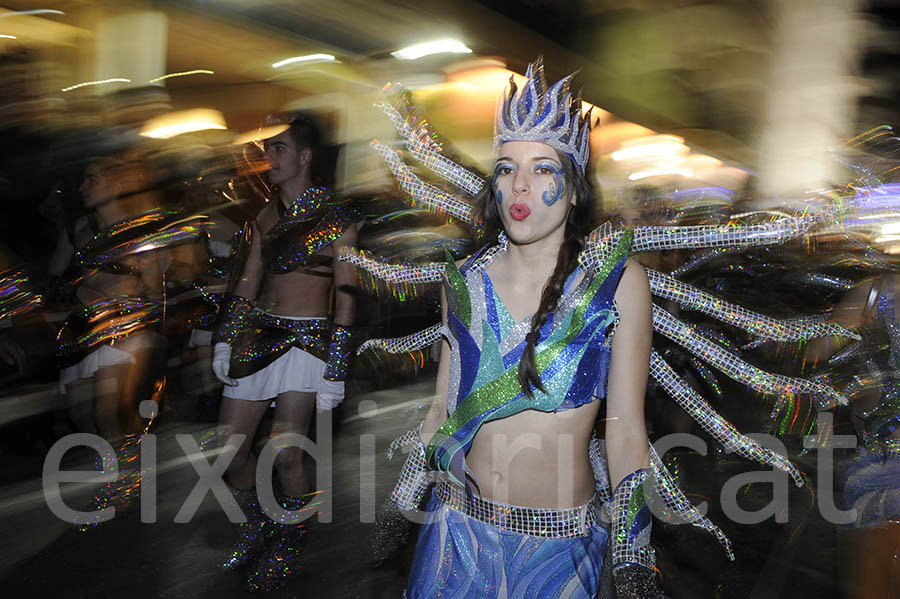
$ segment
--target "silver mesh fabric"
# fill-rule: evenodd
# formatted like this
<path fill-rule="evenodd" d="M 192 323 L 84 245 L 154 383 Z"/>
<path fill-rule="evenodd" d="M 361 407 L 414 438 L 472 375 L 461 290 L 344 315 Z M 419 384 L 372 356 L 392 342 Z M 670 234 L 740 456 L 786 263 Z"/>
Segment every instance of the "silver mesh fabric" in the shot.
<path fill-rule="evenodd" d="M 403 285 L 430 283 L 440 282 L 447 266 L 445 262 L 439 262 L 416 265 L 406 264 L 395 264 L 385 263 L 371 257 L 371 255 L 363 251 L 356 251 L 345 249 L 338 258 L 339 261 L 346 262 L 366 272 L 376 279 L 392 284 Z"/>
<path fill-rule="evenodd" d="M 742 382 L 760 392 L 782 396 L 808 392 L 817 403 L 820 409 L 826 409 L 838 404 L 846 405 L 847 401 L 845 397 L 832 388 L 815 381 L 768 373 L 750 364 L 716 344 L 704 338 L 691 328 L 678 320 L 662 308 L 653 304 L 653 329 L 686 348 L 692 353 L 735 380 Z"/>
<path fill-rule="evenodd" d="M 409 198 L 413 207 L 421 207 L 430 212 L 437 212 L 460 220 L 469 224 L 474 222 L 472 207 L 469 203 L 434 186 L 423 181 L 410 170 L 397 153 L 377 140 L 373 140 L 370 145 L 382 158 L 391 171 L 400 187 Z"/>
<path fill-rule="evenodd" d="M 380 349 L 389 353 L 400 354 L 423 349 L 428 347 L 448 334 L 447 329 L 439 324 L 436 324 L 428 328 L 406 336 L 395 338 L 380 338 L 368 340 L 361 344 L 357 351 L 357 355 L 361 354 L 365 351 L 371 349 Z"/>
<path fill-rule="evenodd" d="M 477 497 L 467 498 L 465 490 L 458 486 L 447 482 L 439 482 L 435 487 L 435 494 L 444 504 L 469 517 L 496 527 L 502 530 L 524 535 L 552 538 L 570 538 L 588 535 L 591 527 L 600 522 L 602 506 L 599 496 L 595 495 L 587 504 L 565 509 L 555 509 L 513 506 Z"/>
<path fill-rule="evenodd" d="M 388 459 L 392 458 L 396 451 L 405 447 L 409 447 L 409 453 L 397 482 L 391 494 L 392 501 L 403 510 L 410 510 L 418 508 L 430 483 L 429 478 L 424 445 L 421 439 L 421 424 L 419 426 L 409 431 L 392 442 L 388 452 Z"/>
<path fill-rule="evenodd" d="M 662 385 L 665 390 L 700 426 L 727 450 L 738 454 L 745 458 L 769 465 L 789 473 L 799 487 L 804 485 L 798 470 L 786 457 L 764 448 L 756 442 L 740 432 L 729 422 L 716 412 L 704 398 L 680 378 L 676 373 L 655 350 L 651 350 L 650 375 Z"/>
<path fill-rule="evenodd" d="M 391 121 L 403 140 L 407 148 L 414 157 L 418 161 L 440 177 L 469 195 L 474 196 L 478 194 L 485 183 L 479 176 L 453 161 L 439 151 L 439 145 L 434 141 L 435 135 L 425 120 L 417 118 L 415 115 L 403 116 L 396 106 L 385 101 L 379 100 L 374 105 L 385 113 Z M 403 93 L 403 89 L 398 86 L 393 87 L 385 92 Z M 403 102 L 404 109 L 409 109 Z"/>
<path fill-rule="evenodd" d="M 683 308 L 698 311 L 724 322 L 741 328 L 754 335 L 777 341 L 789 341 L 806 340 L 818 337 L 843 336 L 858 340 L 861 336 L 836 323 L 820 321 L 810 318 L 787 320 L 780 320 L 768 317 L 724 300 L 657 271 L 646 268 L 652 294 L 661 298 L 675 301 Z"/>

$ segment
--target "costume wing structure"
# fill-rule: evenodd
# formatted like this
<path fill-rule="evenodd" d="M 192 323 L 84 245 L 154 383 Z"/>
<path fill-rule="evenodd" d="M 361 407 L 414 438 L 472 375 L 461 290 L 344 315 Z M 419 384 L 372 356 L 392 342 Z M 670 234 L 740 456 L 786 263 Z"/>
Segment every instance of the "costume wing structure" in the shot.
<path fill-rule="evenodd" d="M 846 398 L 824 382 L 769 373 L 747 362 L 723 345 L 714 341 L 654 304 L 653 329 L 676 342 L 701 361 L 761 393 L 779 397 L 805 393 L 813 397 L 820 409 L 846 404 Z M 857 340 L 861 337 L 855 332 L 819 318 L 775 319 L 747 309 L 664 274 L 647 268 L 652 294 L 746 331 L 758 340 L 795 341 L 825 336 L 842 336 Z M 672 249 L 731 252 L 741 248 L 779 244 L 805 234 L 816 221 L 812 217 L 780 217 L 768 223 L 745 225 L 711 225 L 680 227 L 641 227 L 634 230 L 631 253 Z M 651 377 L 709 434 L 728 451 L 787 472 L 799 487 L 803 482 L 797 469 L 786 457 L 765 448 L 736 429 L 673 370 L 657 351 L 653 349 L 649 366 Z M 699 527 L 714 535 L 732 558 L 731 544 L 721 530 L 693 507 L 659 457 L 650 448 L 656 490 L 671 516 Z M 359 268 L 365 268 L 368 274 L 390 284 L 401 284 L 411 280 L 437 282 L 443 277 L 446 263 L 407 266 L 382 264 L 370 256 L 363 258 L 344 256 Z M 442 337 L 441 326 L 435 325 L 422 332 L 396 339 L 369 340 L 359 351 L 376 348 L 391 352 L 405 352 L 426 347 Z M 582 268 L 592 269 L 603 263 L 624 233 L 605 224 L 595 235 L 580 257 Z"/>
<path fill-rule="evenodd" d="M 389 144 L 375 138 L 369 145 L 382 159 L 398 184 L 400 200 L 411 210 L 439 216 L 447 223 L 459 223 L 467 228 L 479 229 L 473 209 L 473 199 L 485 185 L 484 179 L 472 169 L 466 168 L 447 154 L 446 145 L 432 129 L 408 98 L 408 94 L 401 85 L 388 84 L 374 103 L 391 121 L 398 134 L 397 142 Z M 439 283 L 445 266 L 444 262 L 419 264 L 411 262 L 392 263 L 381 261 L 365 251 L 348 251 L 341 259 L 356 265 L 361 287 L 376 293 L 389 293 L 394 299 L 402 301 L 419 297 L 424 289 Z M 464 256 L 469 242 L 445 237 L 442 245 Z M 425 180 L 407 163 L 408 157 L 443 184 L 439 186 Z M 429 230 L 428 238 L 449 234 L 442 231 Z M 432 240 L 430 244 L 436 247 L 442 244 Z"/>

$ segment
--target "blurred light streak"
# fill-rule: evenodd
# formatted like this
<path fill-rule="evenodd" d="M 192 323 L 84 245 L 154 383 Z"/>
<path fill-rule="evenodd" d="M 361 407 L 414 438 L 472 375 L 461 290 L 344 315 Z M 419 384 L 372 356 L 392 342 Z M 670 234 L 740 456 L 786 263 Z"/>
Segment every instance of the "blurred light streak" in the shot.
<path fill-rule="evenodd" d="M 882 225 L 881 231 L 881 235 L 895 235 L 900 234 L 900 222 L 893 222 Z"/>
<path fill-rule="evenodd" d="M 80 83 L 61 89 L 62 92 L 67 92 L 84 87 L 104 84 L 117 82 L 126 83 L 131 83 L 131 80 L 126 78 L 110 78 L 108 79 L 84 82 Z"/>
<path fill-rule="evenodd" d="M 313 54 L 293 57 L 282 60 L 272 64 L 272 68 L 279 68 L 291 64 L 308 63 L 331 62 L 335 61 L 335 58 L 332 54 Z"/>
<path fill-rule="evenodd" d="M 192 75 L 199 74 L 204 74 L 213 75 L 215 71 L 203 69 L 197 69 L 175 73 L 168 74 L 149 80 L 150 83 L 154 83 L 160 81 L 170 78 Z"/>
<path fill-rule="evenodd" d="M 0 15 L 0 18 L 4 18 L 8 17 L 17 16 L 31 15 L 50 14 L 63 15 L 66 13 L 62 11 L 54 9 L 32 9 L 28 10 L 9 12 Z"/>
<path fill-rule="evenodd" d="M 167 139 L 181 134 L 205 130 L 223 130 L 227 129 L 222 113 L 212 109 L 191 109 L 167 114 L 149 120 L 142 129 L 140 135 L 146 137 L 161 139 Z"/>
<path fill-rule="evenodd" d="M 280 124 L 263 127 L 237 135 L 232 142 L 233 145 L 241 145 L 249 143 L 256 143 L 273 137 L 288 130 L 290 126 L 285 124 Z"/>
<path fill-rule="evenodd" d="M 672 135 L 658 135 L 629 140 L 622 143 L 623 149 L 613 152 L 611 156 L 612 160 L 617 161 L 658 158 L 674 158 L 689 153 L 689 148 L 683 144 L 683 138 Z"/>
<path fill-rule="evenodd" d="M 710 156 L 702 154 L 691 154 L 685 159 L 690 162 L 692 170 L 697 170 L 717 168 L 723 165 L 722 161 Z"/>
<path fill-rule="evenodd" d="M 12 40 L 19 39 L 14 35 L 4 34 L 0 34 L 0 38 L 5 39 L 14 39 Z"/>
<path fill-rule="evenodd" d="M 693 177 L 693 172 L 691 169 L 682 167 L 676 167 L 663 167 L 653 168 L 637 171 L 628 175 L 628 180 L 635 181 L 656 176 L 673 175 L 677 175 L 685 177 Z"/>
<path fill-rule="evenodd" d="M 690 189 L 676 190 L 668 194 L 668 198 L 676 202 L 687 201 L 697 201 L 703 199 L 709 198 L 729 203 L 733 200 L 734 192 L 727 188 L 719 186 L 712 186 L 708 187 L 699 187 Z"/>
<path fill-rule="evenodd" d="M 425 56 L 441 53 L 446 53 L 469 54 L 473 51 L 460 41 L 451 39 L 444 39 L 412 45 L 391 53 L 396 58 L 403 60 L 413 60 L 421 58 Z"/>

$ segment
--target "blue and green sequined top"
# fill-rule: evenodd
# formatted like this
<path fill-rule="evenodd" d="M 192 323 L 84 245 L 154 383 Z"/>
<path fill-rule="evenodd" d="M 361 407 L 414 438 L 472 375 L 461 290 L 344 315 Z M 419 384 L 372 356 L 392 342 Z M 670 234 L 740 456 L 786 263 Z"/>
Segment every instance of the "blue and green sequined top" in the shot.
<path fill-rule="evenodd" d="M 614 319 L 612 302 L 631 242 L 631 235 L 625 235 L 609 258 L 595 268 L 584 270 L 579 267 L 569 276 L 555 310 L 541 329 L 535 349 L 535 363 L 546 392 L 535 389 L 531 398 L 522 391 L 518 378 L 518 365 L 526 344 L 525 337 L 530 332 L 531 318 L 516 322 L 494 289 L 486 268 L 495 257 L 507 249 L 503 238 L 499 245 L 477 253 L 459 269 L 451 259 L 448 263 L 445 284 L 448 303 L 447 336 L 451 346 L 450 371 L 447 407 L 449 416 L 431 440 L 426 453 L 434 468 L 454 473 L 458 481 L 464 470 L 464 456 L 482 424 L 530 409 L 551 412 L 575 408 L 605 396 L 610 350 L 607 332 Z"/>

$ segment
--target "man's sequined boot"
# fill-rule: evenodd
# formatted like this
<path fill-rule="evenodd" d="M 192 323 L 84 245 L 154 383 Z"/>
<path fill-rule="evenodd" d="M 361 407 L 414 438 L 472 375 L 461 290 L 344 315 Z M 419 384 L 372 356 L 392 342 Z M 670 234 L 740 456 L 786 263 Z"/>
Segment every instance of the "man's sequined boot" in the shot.
<path fill-rule="evenodd" d="M 291 523 L 274 521 L 275 530 L 267 540 L 265 552 L 252 562 L 247 581 L 248 588 L 252 591 L 273 591 L 284 585 L 288 578 L 298 570 L 300 561 L 300 543 L 306 529 L 303 523 Z M 313 493 L 299 498 L 283 496 L 278 499 L 281 507 L 289 512 L 297 513 L 304 509 L 315 509 L 309 505 Z"/>
<path fill-rule="evenodd" d="M 140 442 L 143 435 L 130 435 L 119 442 L 112 444 L 113 456 L 107 456 L 107 460 L 111 457 L 116 460 L 118 467 L 118 476 L 116 480 L 104 484 L 93 496 L 85 512 L 90 512 L 89 516 L 78 516 L 73 523 L 75 529 L 82 532 L 89 530 L 102 522 L 101 510 L 111 507 L 116 508 L 116 516 L 129 511 L 136 505 L 140 497 L 141 480 L 140 457 Z"/>
<path fill-rule="evenodd" d="M 260 505 L 255 487 L 246 490 L 231 489 L 232 494 L 246 518 L 245 522 L 233 524 L 238 538 L 235 544 L 229 551 L 221 566 L 224 570 L 232 570 L 247 563 L 261 551 L 265 543 L 266 537 L 274 532 L 276 524 L 265 515 Z"/>

